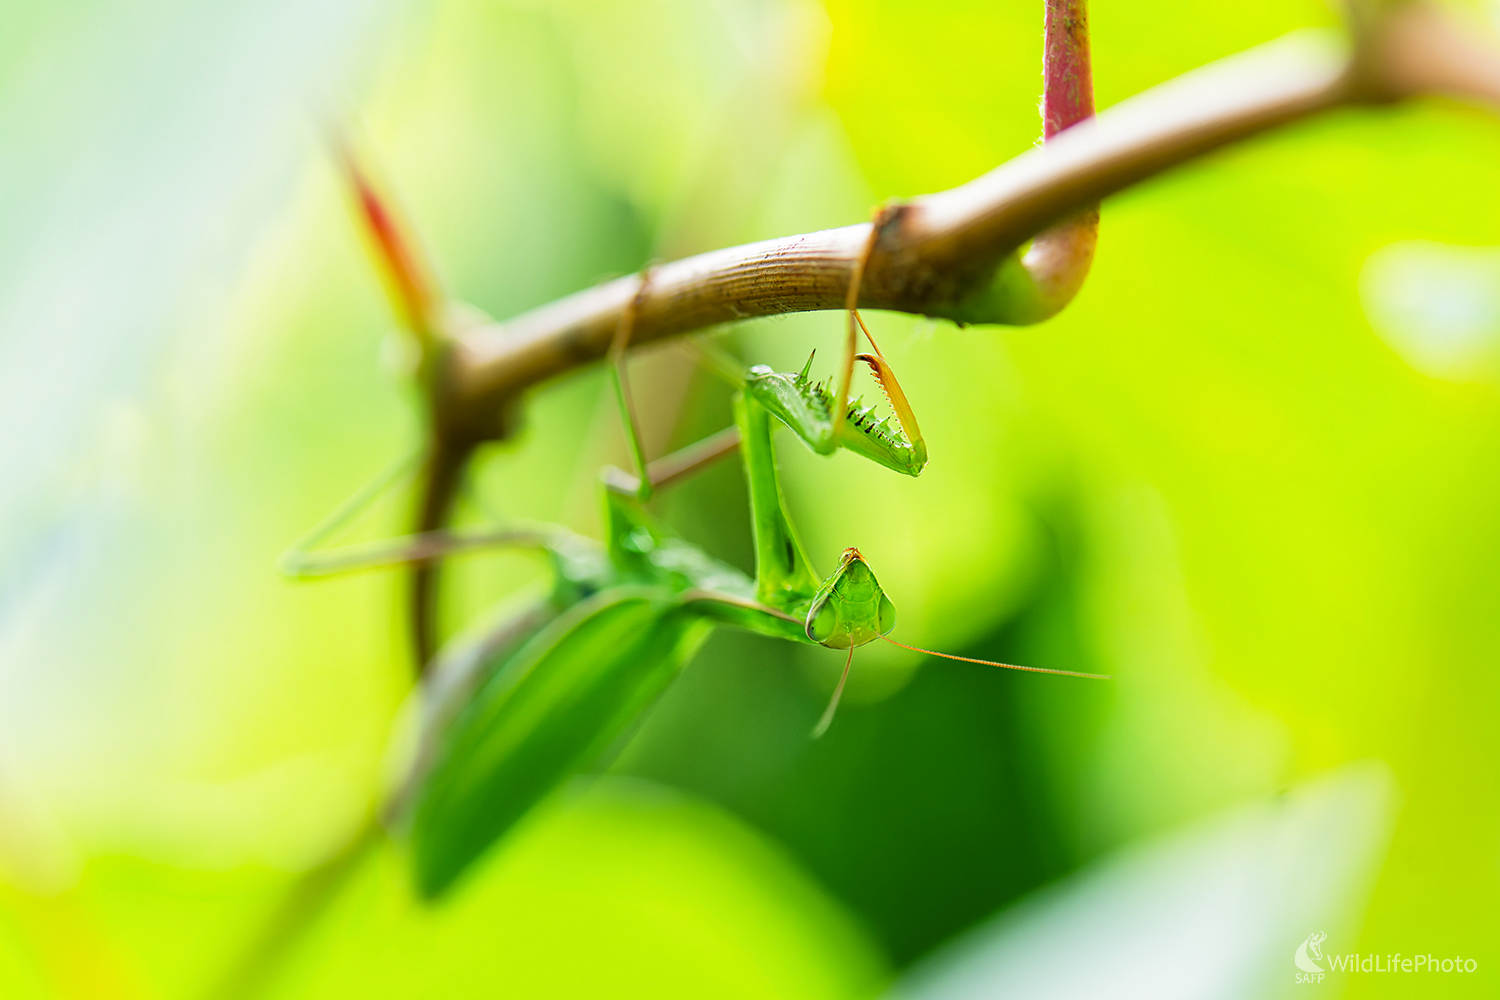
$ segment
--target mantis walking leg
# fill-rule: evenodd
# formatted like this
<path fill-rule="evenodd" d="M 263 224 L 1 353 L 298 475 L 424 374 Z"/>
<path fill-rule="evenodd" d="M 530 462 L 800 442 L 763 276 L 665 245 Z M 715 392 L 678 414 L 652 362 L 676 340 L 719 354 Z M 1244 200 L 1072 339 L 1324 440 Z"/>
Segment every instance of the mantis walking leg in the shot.
<path fill-rule="evenodd" d="M 852 270 L 846 297 L 847 322 L 844 349 L 839 371 L 839 379 L 833 415 L 833 435 L 836 439 L 844 426 L 857 348 L 857 306 L 865 269 L 877 241 L 888 210 L 883 208 L 871 225 L 871 230 L 864 247 Z M 879 350 L 871 339 L 871 344 L 878 354 Z"/>
<path fill-rule="evenodd" d="M 637 312 L 649 286 L 650 266 L 642 270 L 635 293 L 621 314 L 609 353 L 610 368 L 623 425 L 637 475 L 635 493 L 641 501 L 649 500 L 653 494 L 653 486 L 628 376 L 626 356 Z"/>
<path fill-rule="evenodd" d="M 732 426 L 647 464 L 645 478 L 650 487 L 650 495 L 682 480 L 735 451 L 740 446 L 740 432 L 738 426 Z M 641 479 L 610 465 L 604 470 L 603 477 L 606 486 L 614 492 L 640 498 L 643 488 Z"/>
<path fill-rule="evenodd" d="M 626 363 L 626 353 L 639 309 L 649 287 L 650 266 L 642 271 L 636 291 L 621 316 L 609 353 L 609 364 L 624 431 L 635 468 L 635 476 L 611 466 L 605 469 L 604 480 L 608 488 L 618 493 L 632 495 L 643 502 L 651 499 L 656 491 L 691 475 L 735 450 L 740 442 L 739 428 L 731 427 L 656 461 L 648 461 Z"/>
<path fill-rule="evenodd" d="M 548 548 L 557 532 L 548 525 L 462 531 L 446 529 L 403 536 L 316 552 L 316 547 L 353 519 L 381 494 L 412 475 L 424 460 L 418 456 L 400 461 L 361 489 L 286 551 L 278 562 L 283 573 L 298 580 L 399 565 L 430 563 L 451 554 L 495 547 Z"/>

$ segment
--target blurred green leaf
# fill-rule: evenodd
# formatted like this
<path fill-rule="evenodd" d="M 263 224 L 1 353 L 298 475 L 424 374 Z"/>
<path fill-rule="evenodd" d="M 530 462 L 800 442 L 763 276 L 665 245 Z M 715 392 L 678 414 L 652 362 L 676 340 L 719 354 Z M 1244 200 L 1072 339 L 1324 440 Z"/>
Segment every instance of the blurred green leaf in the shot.
<path fill-rule="evenodd" d="M 1328 934 L 1325 950 L 1349 954 L 1358 918 L 1386 848 L 1397 796 L 1388 769 L 1366 761 L 1303 784 L 1278 799 L 1247 804 L 1106 858 L 1028 898 L 956 939 L 912 969 L 887 995 L 892 1000 L 1091 1000 L 1101 997 L 1165 1000 L 1258 1000 L 1298 996 L 1310 986 L 1334 991 L 1348 983 L 1344 974 L 1298 984 L 1293 957 L 1299 944 L 1314 932 Z"/>
<path fill-rule="evenodd" d="M 580 780 L 545 802 L 436 907 L 413 899 L 404 860 L 397 852 L 382 853 L 342 897 L 275 999 L 480 1000 L 596 1000 L 601 997 L 653 1000 L 859 1000 L 875 996 L 891 974 L 879 950 L 852 916 L 772 840 L 713 805 L 648 782 L 610 777 Z"/>
<path fill-rule="evenodd" d="M 543 628 L 499 667 L 451 727 L 412 807 L 411 850 L 416 884 L 426 897 L 441 894 L 490 845 L 571 772 L 592 762 L 659 695 L 706 636 L 710 627 L 680 606 L 670 589 L 629 587 L 613 589 L 576 605 Z"/>

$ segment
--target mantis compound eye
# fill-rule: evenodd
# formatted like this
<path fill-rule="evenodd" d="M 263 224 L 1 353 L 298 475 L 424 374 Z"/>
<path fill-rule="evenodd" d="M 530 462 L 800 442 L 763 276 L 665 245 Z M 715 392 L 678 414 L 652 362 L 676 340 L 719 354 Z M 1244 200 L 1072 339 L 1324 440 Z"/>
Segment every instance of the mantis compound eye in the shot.
<path fill-rule="evenodd" d="M 813 610 L 809 617 L 806 628 L 806 633 L 811 640 L 820 643 L 824 643 L 833 636 L 838 624 L 838 616 L 831 603 L 826 600 Z"/>
<path fill-rule="evenodd" d="M 878 610 L 877 629 L 882 637 L 894 629 L 896 622 L 896 610 L 892 602 L 882 593 Z"/>

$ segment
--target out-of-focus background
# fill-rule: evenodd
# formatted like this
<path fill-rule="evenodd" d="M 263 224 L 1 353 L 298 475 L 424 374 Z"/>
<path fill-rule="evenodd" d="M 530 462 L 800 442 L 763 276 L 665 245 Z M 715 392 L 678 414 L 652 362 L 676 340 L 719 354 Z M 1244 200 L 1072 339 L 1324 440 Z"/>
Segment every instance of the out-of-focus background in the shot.
<path fill-rule="evenodd" d="M 600 773 L 553 796 L 440 908 L 411 901 L 399 851 L 383 851 L 357 873 L 267 986 L 275 997 L 1065 997 L 1496 996 L 1500 984 L 1500 199 L 1500 120 L 1437 101 L 1333 114 L 1209 158 L 1106 202 L 1096 272 L 1064 315 L 1035 329 L 965 328 L 886 313 L 869 317 L 919 414 L 934 458 L 913 482 L 845 454 L 823 461 L 782 440 L 789 504 L 821 569 L 857 543 L 900 610 L 899 638 L 968 655 L 1115 675 L 1110 684 L 1020 675 L 872 647 L 860 651 L 842 713 L 824 740 L 807 740 L 843 658 L 720 632 Z M 387 572 L 295 585 L 277 575 L 277 553 L 419 440 L 417 400 L 396 372 L 400 341 L 325 142 L 333 122 L 346 125 L 402 203 L 454 294 L 501 318 L 659 258 L 866 219 L 872 204 L 962 183 L 1037 141 L 1042 9 L 1039 0 L 639 0 L 132 0 L 7 0 L 0 8 L 0 997 L 203 997 L 233 965 L 286 888 L 361 825 L 381 790 L 388 732 L 410 685 L 400 578 Z M 585 370 L 535 393 L 521 435 L 483 456 L 466 516 L 548 518 L 597 534 L 597 468 L 624 451 L 598 370 Z M 1099 106 L 1288 31 L 1334 23 L 1320 1 L 1097 0 L 1091 8 Z M 633 361 L 650 447 L 658 454 L 728 422 L 727 393 L 670 344 Z M 743 480 L 731 461 L 660 502 L 669 523 L 716 555 L 751 568 Z M 796 368 L 814 346 L 830 371 L 841 319 L 817 314 L 746 323 L 720 337 L 747 362 Z M 491 554 L 456 565 L 444 627 L 458 633 L 543 574 L 534 557 Z M 1298 984 L 1294 952 L 1317 932 L 1325 955 L 1462 957 L 1476 972 L 1352 972 Z M 355 529 L 371 539 L 403 527 L 399 496 Z"/>

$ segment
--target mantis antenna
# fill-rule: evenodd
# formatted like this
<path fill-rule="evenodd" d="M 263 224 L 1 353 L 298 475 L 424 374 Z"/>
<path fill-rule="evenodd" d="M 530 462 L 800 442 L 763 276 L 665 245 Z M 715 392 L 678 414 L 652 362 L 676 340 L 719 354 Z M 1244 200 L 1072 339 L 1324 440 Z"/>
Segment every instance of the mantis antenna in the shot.
<path fill-rule="evenodd" d="M 1112 675 L 1070 671 L 1013 664 L 961 656 L 910 645 L 886 636 L 880 636 L 886 641 L 896 646 L 928 655 L 966 662 L 1014 670 L 1092 679 L 1110 680 Z M 810 735 L 812 739 L 818 739 L 826 733 L 832 723 L 850 672 L 855 646 L 851 645 L 843 671 L 827 707 Z"/>
<path fill-rule="evenodd" d="M 844 668 L 839 681 L 828 705 L 819 721 L 810 734 L 812 739 L 817 739 L 823 736 L 831 725 L 841 698 L 850 670 L 855 646 L 850 645 Z"/>
<path fill-rule="evenodd" d="M 888 642 L 896 646 L 928 655 L 1008 669 L 1093 679 L 1112 679 L 1111 675 L 1107 675 L 1019 665 L 955 655 L 914 646 L 892 639 L 887 636 L 881 636 Z"/>

